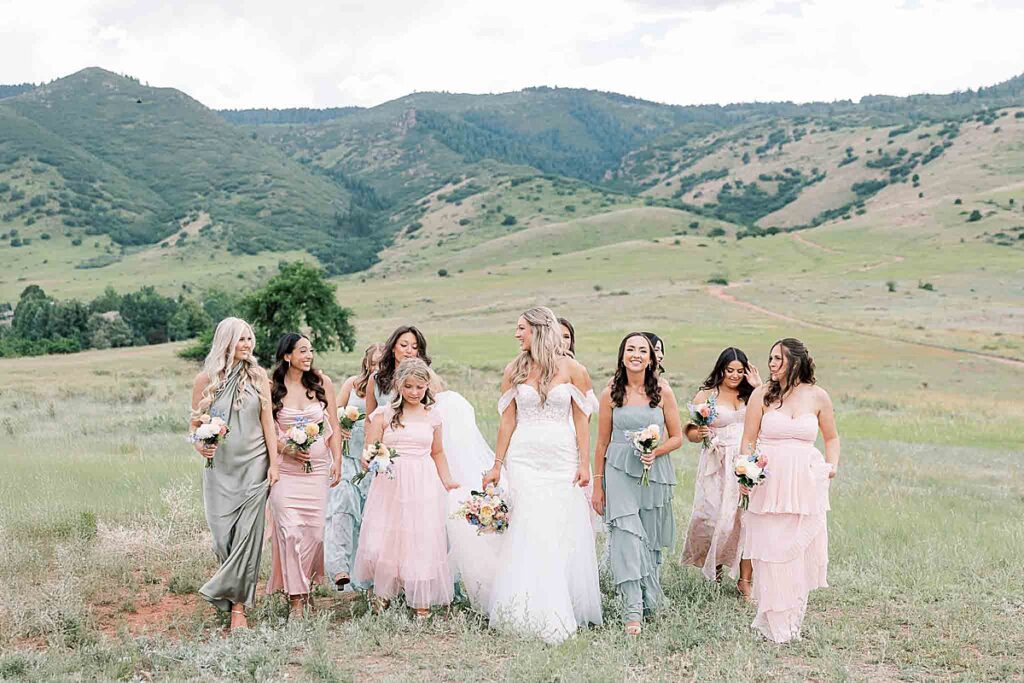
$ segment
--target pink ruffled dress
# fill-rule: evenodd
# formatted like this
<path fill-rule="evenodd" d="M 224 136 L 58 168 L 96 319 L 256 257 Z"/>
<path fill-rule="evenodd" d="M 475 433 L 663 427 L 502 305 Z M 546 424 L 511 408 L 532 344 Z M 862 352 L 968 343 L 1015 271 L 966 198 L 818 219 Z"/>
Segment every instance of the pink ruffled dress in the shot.
<path fill-rule="evenodd" d="M 446 517 L 447 494 L 440 480 L 431 453 L 435 431 L 440 435 L 442 420 L 437 410 L 430 410 L 423 416 L 402 416 L 403 426 L 395 430 L 390 424 L 394 411 L 388 406 L 381 406 L 368 419 L 382 416 L 386 423 L 382 443 L 396 450 L 400 457 L 394 461 L 394 479 L 381 475 L 375 477 L 368 491 L 352 578 L 360 585 L 372 584 L 376 595 L 388 599 L 404 592 L 407 605 L 414 608 L 428 608 L 435 605 L 448 605 L 453 598 L 453 583 L 447 558 Z"/>
<path fill-rule="evenodd" d="M 323 434 L 309 450 L 312 472 L 305 472 L 302 463 L 287 454 L 281 458 L 279 480 L 269 491 L 269 532 L 272 554 L 271 574 L 266 589 L 268 594 L 281 590 L 290 595 L 304 595 L 310 593 L 314 584 L 324 577 L 324 550 L 323 543 L 330 474 L 331 456 L 327 443 L 332 433 L 330 422 L 325 422 Z M 283 407 L 276 417 L 277 428 L 282 434 L 296 424 L 324 422 L 327 418 L 321 405 L 316 402 L 301 411 Z"/>
<path fill-rule="evenodd" d="M 809 591 L 827 586 L 828 544 L 826 514 L 829 509 L 829 474 L 832 468 L 814 445 L 818 430 L 817 417 L 812 413 L 793 418 L 776 410 L 763 415 L 758 445 L 760 450 L 767 458 L 767 478 L 752 490 L 748 510 L 743 519 L 743 557 L 751 559 L 753 564 L 753 598 L 757 605 L 757 614 L 751 626 L 771 640 L 780 644 L 799 638 Z"/>
<path fill-rule="evenodd" d="M 739 452 L 746 410 L 745 404 L 735 411 L 719 403 L 717 417 L 710 426 L 711 447 L 702 448 L 696 474 L 694 499 L 691 517 L 680 563 L 700 568 L 706 579 L 712 581 L 717 579 L 717 566 L 727 567 L 735 576 L 739 562 L 738 548 L 741 534 L 738 482 L 733 472 L 733 464 Z"/>

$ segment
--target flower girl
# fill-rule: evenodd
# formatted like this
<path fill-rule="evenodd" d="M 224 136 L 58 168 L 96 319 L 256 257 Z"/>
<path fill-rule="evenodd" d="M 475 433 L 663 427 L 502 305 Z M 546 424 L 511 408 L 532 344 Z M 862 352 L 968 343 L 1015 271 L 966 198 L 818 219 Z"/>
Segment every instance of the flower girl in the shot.
<path fill-rule="evenodd" d="M 447 559 L 446 522 L 446 491 L 459 487 L 451 476 L 442 444 L 442 423 L 440 415 L 432 407 L 434 399 L 429 387 L 431 378 L 429 367 L 419 357 L 401 361 L 395 375 L 396 397 L 388 404 L 380 407 L 369 417 L 365 443 L 369 449 L 378 441 L 398 454 L 388 473 L 379 473 L 374 479 L 368 492 L 359 539 L 353 578 L 357 584 L 373 584 L 377 608 L 401 592 L 418 617 L 427 617 L 431 606 L 449 604 L 453 597 L 453 587 Z M 368 466 L 368 452 L 363 452 L 363 468 Z"/>

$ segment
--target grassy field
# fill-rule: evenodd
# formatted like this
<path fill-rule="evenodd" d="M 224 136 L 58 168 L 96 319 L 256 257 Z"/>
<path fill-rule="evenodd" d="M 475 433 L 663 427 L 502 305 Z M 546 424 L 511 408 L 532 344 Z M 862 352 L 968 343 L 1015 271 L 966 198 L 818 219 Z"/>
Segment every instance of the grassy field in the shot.
<path fill-rule="evenodd" d="M 1018 271 L 1007 250 L 970 243 L 970 256 L 986 268 L 980 305 L 955 274 L 966 262 L 951 250 L 899 251 L 897 239 L 878 226 L 858 240 L 839 228 L 737 242 L 688 234 L 607 244 L 598 232 L 592 247 L 573 250 L 557 245 L 558 233 L 545 233 L 543 244 L 523 243 L 520 260 L 493 265 L 486 256 L 444 279 L 426 268 L 397 278 L 380 273 L 339 279 L 339 297 L 356 311 L 360 344 L 383 338 L 397 323 L 411 319 L 424 326 L 438 370 L 475 405 L 482 431 L 493 441 L 499 370 L 515 351 L 512 329 L 518 312 L 537 302 L 548 303 L 577 324 L 581 359 L 599 383 L 610 374 L 620 335 L 634 328 L 654 329 L 667 339 L 669 379 L 681 396 L 690 395 L 724 345 L 739 344 L 763 367 L 770 343 L 785 334 L 803 337 L 816 357 L 821 382 L 836 400 L 844 463 L 832 490 L 830 588 L 813 594 L 802 642 L 780 647 L 761 642 L 748 630 L 753 611 L 738 600 L 732 585 L 707 586 L 695 572 L 668 563 L 663 582 L 674 604 L 635 641 L 622 636 L 610 580 L 603 576 L 608 627 L 586 631 L 557 648 L 496 635 L 464 605 L 419 625 L 398 605 L 380 618 L 366 613 L 364 602 L 322 594 L 315 618 L 290 625 L 280 598 L 261 600 L 252 632 L 224 637 L 222 619 L 193 593 L 215 567 L 201 510 L 200 464 L 182 438 L 192 366 L 175 358 L 173 345 L 2 361 L 0 512 L 0 677 L 15 680 L 524 680 L 992 680 L 1024 677 L 1024 594 L 1018 577 L 1024 533 L 1014 517 L 1024 498 L 1018 467 L 1024 451 L 1024 406 L 1014 393 L 1024 379 L 1021 365 L 955 350 L 974 340 L 1011 339 L 1018 345 L 999 352 L 1019 358 L 1020 319 L 996 315 L 1003 304 L 1019 316 L 1020 296 L 998 284 Z M 675 508 L 681 530 L 688 518 L 697 452 L 690 444 L 673 456 L 680 476 Z M 885 291 L 886 279 L 912 280 L 931 272 L 939 291 Z M 326 353 L 318 363 L 338 378 L 355 370 L 356 354 Z M 717 272 L 728 277 L 735 300 L 712 296 L 705 282 Z M 862 307 L 884 296 L 893 310 L 873 318 Z M 989 318 L 989 326 L 969 326 L 969 311 Z M 934 327 L 935 310 L 955 322 Z M 902 330 L 919 319 L 926 330 Z"/>
<path fill-rule="evenodd" d="M 363 602 L 322 592 L 317 616 L 290 625 L 280 598 L 261 600 L 252 632 L 225 637 L 223 619 L 194 594 L 215 567 L 200 501 L 201 464 L 183 439 L 192 366 L 176 358 L 174 345 L 0 361 L 0 587 L 0 679 L 21 680 L 608 680 L 1018 680 L 1024 677 L 1024 590 L 1018 576 L 1022 555 L 1020 459 L 1024 452 L 1024 298 L 1020 240 L 1012 241 L 1024 201 L 1013 149 L 1023 124 L 1006 122 L 1003 133 L 972 127 L 921 175 L 925 198 L 909 185 L 889 186 L 867 202 L 865 212 L 814 229 L 737 241 L 735 226 L 565 180 L 489 181 L 483 191 L 447 201 L 469 178 L 426 197 L 420 228 L 402 235 L 372 270 L 336 279 L 339 300 L 354 311 L 360 347 L 408 321 L 424 328 L 439 372 L 475 405 L 481 430 L 494 441 L 499 372 L 516 351 L 512 333 L 518 312 L 542 302 L 576 323 L 580 357 L 600 384 L 611 374 L 620 337 L 632 329 L 656 330 L 667 342 L 668 379 L 681 397 L 691 396 L 724 345 L 740 345 L 763 370 L 771 342 L 786 335 L 804 338 L 816 358 L 820 382 L 834 397 L 844 460 L 832 497 L 830 589 L 813 594 L 802 642 L 778 648 L 751 635 L 752 610 L 737 599 L 733 585 L 706 586 L 696 572 L 666 564 L 663 583 L 674 604 L 635 641 L 622 636 L 610 578 L 603 576 L 608 626 L 584 632 L 558 648 L 497 636 L 463 604 L 423 625 L 412 622 L 400 606 L 373 618 Z M 182 243 L 119 252 L 104 235 L 77 246 L 48 217 L 19 231 L 31 244 L 1 247 L 0 300 L 12 300 L 31 281 L 59 297 L 97 295 L 108 283 L 125 292 L 146 280 L 168 294 L 215 285 L 243 291 L 264 279 L 279 259 L 303 252 L 234 257 L 204 242 L 198 230 Z M 689 444 L 673 456 L 680 477 L 674 507 L 682 531 L 689 516 L 697 449 Z M 844 140 L 822 131 L 786 148 L 787 157 L 750 164 L 802 162 L 805 146 L 841 158 Z M 359 354 L 325 353 L 317 361 L 335 378 L 354 372 Z M 100 268 L 74 269 L 81 261 L 108 255 L 121 259 Z M 953 161 L 968 169 L 954 183 Z"/>

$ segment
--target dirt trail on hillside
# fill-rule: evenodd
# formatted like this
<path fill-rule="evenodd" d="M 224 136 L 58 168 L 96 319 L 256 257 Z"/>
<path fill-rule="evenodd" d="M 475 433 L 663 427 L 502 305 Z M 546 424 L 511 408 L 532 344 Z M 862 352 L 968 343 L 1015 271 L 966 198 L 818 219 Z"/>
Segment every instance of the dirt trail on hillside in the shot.
<path fill-rule="evenodd" d="M 835 249 L 813 242 L 805 238 L 798 232 L 794 232 L 790 233 L 792 240 L 805 246 L 831 254 L 841 253 Z"/>
<path fill-rule="evenodd" d="M 940 350 L 992 361 L 1019 368 L 1024 368 L 1024 361 L 1008 357 L 925 342 L 914 341 L 856 329 L 851 329 L 824 323 L 810 321 L 774 311 L 750 302 L 739 299 L 734 295 L 726 291 L 726 286 L 715 285 L 707 287 L 708 293 L 719 300 L 751 310 L 773 318 L 813 328 L 868 337 L 915 346 Z"/>

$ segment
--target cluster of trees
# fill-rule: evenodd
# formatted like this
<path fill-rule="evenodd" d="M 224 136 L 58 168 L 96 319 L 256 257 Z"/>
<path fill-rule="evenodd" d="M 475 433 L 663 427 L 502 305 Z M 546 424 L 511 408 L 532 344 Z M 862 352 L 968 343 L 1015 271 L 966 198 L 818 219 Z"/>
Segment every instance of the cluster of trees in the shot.
<path fill-rule="evenodd" d="M 108 287 L 104 293 L 89 302 L 74 299 L 58 300 L 48 295 L 37 285 L 30 285 L 23 290 L 14 308 L 9 326 L 0 326 L 0 356 L 42 355 L 52 353 L 70 353 L 93 348 L 100 349 L 160 343 L 192 338 L 210 326 L 212 318 L 203 305 L 193 299 L 182 297 L 176 299 L 159 294 L 151 287 L 145 287 L 135 292 L 121 294 Z"/>
<path fill-rule="evenodd" d="M 167 297 L 148 287 L 123 295 L 109 287 L 99 296 L 87 303 L 74 299 L 58 300 L 49 296 L 38 285 L 30 285 L 22 293 L 11 315 L 10 304 L 0 305 L 0 320 L 9 319 L 9 325 L 0 325 L 0 357 L 61 353 L 152 344 L 191 339 L 198 340 L 181 352 L 182 357 L 200 360 L 206 355 L 216 323 L 228 316 L 243 317 L 253 325 L 257 338 L 257 354 L 264 363 L 271 362 L 277 339 L 286 331 L 307 329 L 316 348 L 352 350 L 355 339 L 349 311 L 336 303 L 334 286 L 326 282 L 320 270 L 304 262 L 282 263 L 279 271 L 264 287 L 243 296 L 217 289 L 208 290 L 201 298 Z"/>

